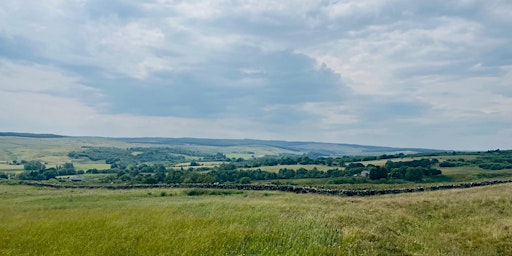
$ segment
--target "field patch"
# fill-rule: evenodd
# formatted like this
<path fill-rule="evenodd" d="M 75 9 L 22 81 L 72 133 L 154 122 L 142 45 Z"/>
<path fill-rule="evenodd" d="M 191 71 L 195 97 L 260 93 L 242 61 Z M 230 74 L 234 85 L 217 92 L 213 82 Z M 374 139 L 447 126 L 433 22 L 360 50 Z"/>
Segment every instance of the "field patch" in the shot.
<path fill-rule="evenodd" d="M 92 169 L 103 170 L 107 170 L 111 168 L 111 166 L 110 164 L 100 163 L 74 163 L 74 166 L 76 170 L 81 170 L 86 171 Z"/>
<path fill-rule="evenodd" d="M 0 164 L 0 171 L 14 171 L 23 170 L 24 166 L 22 165 L 16 165 L 4 164 Z"/>

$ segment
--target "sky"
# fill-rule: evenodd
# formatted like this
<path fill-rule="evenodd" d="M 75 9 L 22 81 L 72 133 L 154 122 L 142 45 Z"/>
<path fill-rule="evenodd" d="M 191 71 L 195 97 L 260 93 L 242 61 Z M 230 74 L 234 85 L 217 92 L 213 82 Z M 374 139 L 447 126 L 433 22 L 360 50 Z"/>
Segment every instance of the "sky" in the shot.
<path fill-rule="evenodd" d="M 297 0 L 182 1 L 164 0 L 131 1 L 111 0 L 6 0 L 0 6 L 0 131 L 47 133 L 80 136 L 239 138 L 329 142 L 384 146 L 466 150 L 512 149 L 512 1 L 486 0 L 419 1 L 401 0 Z"/>

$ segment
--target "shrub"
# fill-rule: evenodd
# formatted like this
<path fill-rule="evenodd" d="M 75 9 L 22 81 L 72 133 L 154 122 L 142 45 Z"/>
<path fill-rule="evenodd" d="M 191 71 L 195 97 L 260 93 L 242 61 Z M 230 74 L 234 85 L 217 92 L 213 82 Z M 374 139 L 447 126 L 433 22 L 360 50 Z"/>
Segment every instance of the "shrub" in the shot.
<path fill-rule="evenodd" d="M 248 177 L 242 177 L 241 179 L 240 177 L 239 183 L 242 184 L 249 184 L 251 183 L 251 179 Z"/>
<path fill-rule="evenodd" d="M 404 176 L 404 180 L 405 179 L 409 181 L 419 181 L 423 178 L 424 172 L 425 171 L 421 168 L 408 167 L 406 171 Z"/>

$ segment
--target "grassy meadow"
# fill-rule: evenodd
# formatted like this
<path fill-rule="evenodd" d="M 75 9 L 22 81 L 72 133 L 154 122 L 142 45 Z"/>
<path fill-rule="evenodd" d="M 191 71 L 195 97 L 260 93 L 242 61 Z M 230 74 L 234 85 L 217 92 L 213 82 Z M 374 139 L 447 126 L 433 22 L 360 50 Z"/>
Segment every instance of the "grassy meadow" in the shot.
<path fill-rule="evenodd" d="M 93 190 L 81 189 L 56 189 L 4 184 L 0 186 L 0 255 L 512 255 L 512 184 L 467 189 L 369 197 L 346 197 L 259 191 L 231 191 L 188 189 Z"/>
<path fill-rule="evenodd" d="M 76 170 L 81 170 L 86 171 L 90 169 L 105 170 L 106 170 L 110 169 L 111 165 L 110 164 L 100 163 L 83 163 L 85 164 L 78 163 L 74 163 L 74 166 Z"/>
<path fill-rule="evenodd" d="M 16 165 L 4 164 L 0 164 L 0 171 L 18 171 L 23 170 L 24 166 L 22 165 Z"/>

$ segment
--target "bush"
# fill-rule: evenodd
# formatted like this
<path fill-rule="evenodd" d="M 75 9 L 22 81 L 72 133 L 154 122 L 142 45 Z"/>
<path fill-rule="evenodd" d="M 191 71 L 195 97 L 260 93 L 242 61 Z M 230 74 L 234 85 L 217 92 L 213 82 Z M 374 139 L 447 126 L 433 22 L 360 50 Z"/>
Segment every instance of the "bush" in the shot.
<path fill-rule="evenodd" d="M 431 171 L 431 175 L 441 175 L 442 173 L 442 171 L 438 169 L 432 169 Z"/>
<path fill-rule="evenodd" d="M 443 163 L 442 161 L 439 165 L 439 167 L 457 167 L 458 165 L 457 163 L 445 161 Z"/>
<path fill-rule="evenodd" d="M 385 178 L 387 178 L 388 174 L 387 169 L 383 168 L 376 166 L 378 167 L 373 167 L 370 171 L 370 179 L 375 180 Z"/>
<path fill-rule="evenodd" d="M 189 196 L 198 196 L 208 194 L 208 191 L 204 189 L 190 189 L 192 190 L 188 190 L 184 191 L 185 194 Z"/>
<path fill-rule="evenodd" d="M 251 179 L 248 177 L 242 177 L 241 179 L 240 177 L 239 183 L 242 184 L 249 184 L 251 183 Z"/>
<path fill-rule="evenodd" d="M 419 181 L 423 178 L 424 172 L 425 171 L 421 168 L 408 167 L 406 171 L 404 177 L 405 180 L 412 181 Z"/>
<path fill-rule="evenodd" d="M 24 169 L 26 170 L 30 170 L 41 171 L 45 169 L 46 167 L 45 165 L 38 161 L 29 161 L 31 162 L 26 162 L 24 165 Z"/>

